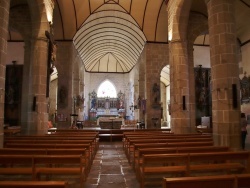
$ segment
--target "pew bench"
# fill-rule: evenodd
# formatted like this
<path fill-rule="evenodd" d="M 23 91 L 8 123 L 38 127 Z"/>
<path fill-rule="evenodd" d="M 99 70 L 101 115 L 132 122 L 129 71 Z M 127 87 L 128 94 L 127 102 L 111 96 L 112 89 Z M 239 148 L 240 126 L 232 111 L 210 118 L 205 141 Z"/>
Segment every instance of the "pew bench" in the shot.
<path fill-rule="evenodd" d="M 135 132 L 124 132 L 123 135 L 123 146 L 124 148 L 129 145 L 128 144 L 129 140 L 134 139 L 141 139 L 158 138 L 162 137 L 165 138 L 174 139 L 191 138 L 212 138 L 211 135 L 195 134 L 176 134 L 170 133 L 163 131 L 151 131 L 153 132 L 148 131 L 147 132 L 143 132 L 139 133 Z"/>
<path fill-rule="evenodd" d="M 209 142 L 178 142 L 160 143 L 134 143 L 133 146 L 131 150 L 129 148 L 127 156 L 128 157 L 128 161 L 131 165 L 131 161 L 135 160 L 131 157 L 134 157 L 136 152 L 137 148 L 149 148 L 166 147 L 170 148 L 179 147 L 193 147 L 212 146 L 215 144 L 211 141 L 207 141 Z"/>
<path fill-rule="evenodd" d="M 36 188 L 66 188 L 68 187 L 68 183 L 64 181 L 0 181 L 0 187 L 3 188 Z"/>
<path fill-rule="evenodd" d="M 237 151 L 233 152 L 230 151 L 226 152 L 220 152 L 198 153 L 191 153 L 169 154 L 153 154 L 143 155 L 142 159 L 142 163 L 139 170 L 139 175 L 141 186 L 142 188 L 149 183 L 160 183 L 161 177 L 190 176 L 211 175 L 214 173 L 218 174 L 249 173 L 250 171 L 250 152 L 244 151 Z"/>
<path fill-rule="evenodd" d="M 250 187 L 250 174 L 238 174 L 236 175 L 221 175 L 209 176 L 189 177 L 168 178 L 163 178 L 162 185 L 163 188 L 201 188 L 199 187 L 206 188 L 215 188 L 219 187 L 234 188 L 243 188 Z"/>
<path fill-rule="evenodd" d="M 137 176 L 138 178 L 139 173 L 139 169 L 142 163 L 142 156 L 148 154 L 162 154 L 181 153 L 198 153 L 217 152 L 224 152 L 229 151 L 229 147 L 223 146 L 204 146 L 200 147 L 181 147 L 171 148 L 167 147 L 157 148 L 138 148 L 137 151 L 137 155 L 134 156 L 134 161 L 133 166 Z"/>
<path fill-rule="evenodd" d="M 0 155 L 0 175 L 30 175 L 32 180 L 40 180 L 41 175 L 63 175 L 61 174 L 68 175 L 79 175 L 81 186 L 86 178 L 85 158 L 81 155 Z"/>
<path fill-rule="evenodd" d="M 96 153 L 99 147 L 99 139 L 94 136 L 90 137 L 82 137 L 78 136 L 74 137 L 62 136 L 44 136 L 37 135 L 39 136 L 30 135 L 32 136 L 25 136 L 9 137 L 5 137 L 4 142 L 4 146 L 7 146 L 8 144 L 25 143 L 48 143 L 55 143 L 74 144 L 83 144 L 90 143 L 92 148 L 93 148 L 93 154 L 97 154 Z"/>
<path fill-rule="evenodd" d="M 211 135 L 198 135 L 192 134 L 188 135 L 184 134 L 171 134 L 161 133 L 159 134 L 149 134 L 133 136 L 124 135 L 123 146 L 125 152 L 132 147 L 133 149 L 133 144 L 136 142 L 143 142 L 143 140 L 150 140 L 146 142 L 149 142 L 153 139 L 167 139 L 172 140 L 172 139 L 177 141 L 182 140 L 187 140 L 195 139 L 193 140 L 200 139 L 205 139 L 204 141 L 208 141 L 206 139 L 209 139 L 210 142 L 212 139 Z"/>
<path fill-rule="evenodd" d="M 135 154 L 137 149 L 137 144 L 145 144 L 150 143 L 148 144 L 157 143 L 176 143 L 193 142 L 202 143 L 209 142 L 213 143 L 213 139 L 211 138 L 187 138 L 177 139 L 159 138 L 156 138 L 152 139 L 142 139 L 130 140 L 130 145 L 127 149 L 127 153 L 129 153 L 133 152 L 135 156 Z"/>
<path fill-rule="evenodd" d="M 91 162 L 91 158 L 88 150 L 84 148 L 85 149 L 66 149 L 68 150 L 62 149 L 51 148 L 47 149 L 28 149 L 22 148 L 24 149 L 16 148 L 0 148 L 0 155 L 82 155 L 84 158 L 82 162 L 84 162 L 86 170 L 85 172 L 86 172 L 85 176 L 87 177 L 87 175 L 90 170 Z"/>

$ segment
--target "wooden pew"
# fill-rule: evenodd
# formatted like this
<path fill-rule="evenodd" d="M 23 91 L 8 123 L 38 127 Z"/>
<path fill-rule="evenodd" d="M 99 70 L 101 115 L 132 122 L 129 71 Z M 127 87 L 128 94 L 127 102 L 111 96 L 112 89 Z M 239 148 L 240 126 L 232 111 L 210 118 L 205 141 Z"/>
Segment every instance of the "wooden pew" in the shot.
<path fill-rule="evenodd" d="M 163 178 L 162 188 L 182 188 L 184 187 L 187 188 L 201 188 L 199 187 L 206 188 L 215 188 L 219 187 L 234 188 L 245 188 L 250 187 L 250 174 L 238 174 L 236 175 L 221 175 L 209 176 L 189 177 L 169 178 Z"/>
<path fill-rule="evenodd" d="M 82 162 L 85 164 L 86 172 L 86 178 L 89 171 L 90 171 L 91 163 L 91 158 L 88 150 L 84 148 L 84 149 L 62 149 L 53 148 L 35 149 L 37 148 L 31 149 L 33 148 L 29 149 L 23 148 L 22 149 L 18 148 L 1 148 L 0 151 L 0 155 L 82 155 L 84 158 Z"/>
<path fill-rule="evenodd" d="M 52 142 L 57 143 L 55 142 L 66 143 L 73 143 L 71 144 L 78 142 L 80 143 L 82 140 L 82 144 L 83 143 L 89 142 L 92 146 L 93 150 L 93 152 L 95 155 L 99 147 L 99 142 L 95 135 L 93 136 L 88 137 L 76 136 L 71 137 L 67 136 L 44 136 L 36 135 L 38 136 L 31 135 L 33 136 L 22 136 L 12 137 L 8 137 L 4 139 L 4 144 L 13 143 L 31 142 L 35 143 L 40 142 L 46 143 L 47 142 Z"/>
<path fill-rule="evenodd" d="M 144 141 L 142 140 L 159 139 L 172 139 L 176 140 L 191 139 L 212 139 L 211 135 L 157 135 L 151 134 L 153 135 L 146 135 L 138 137 L 128 137 L 124 140 L 123 145 L 123 149 L 124 147 L 125 152 L 131 148 L 132 146 L 133 148 L 133 143 L 137 141 L 140 142 Z"/>
<path fill-rule="evenodd" d="M 169 154 L 157 154 L 143 155 L 142 161 L 142 165 L 140 167 L 139 174 L 141 186 L 142 187 L 149 183 L 160 183 L 161 177 L 177 176 L 192 176 L 208 175 L 206 174 L 212 175 L 212 173 L 216 172 L 216 174 L 249 173 L 250 171 L 250 152 L 244 151 L 237 151 L 233 152 L 230 151 L 226 152 L 220 152 L 198 153 L 191 153 Z"/>
<path fill-rule="evenodd" d="M 236 188 L 235 185 L 235 176 L 233 175 L 219 175 L 215 176 L 208 176 L 194 177 L 190 177 L 170 178 L 163 178 L 163 180 L 162 187 L 165 188 L 221 188 L 219 187 L 224 188 L 222 187 L 229 188 Z"/>
<path fill-rule="evenodd" d="M 134 143 L 133 145 L 132 152 L 129 148 L 127 155 L 129 163 L 131 163 L 131 156 L 133 157 L 137 148 L 149 148 L 166 147 L 170 148 L 177 147 L 190 147 L 207 146 L 212 146 L 215 144 L 212 142 L 171 142 L 167 143 L 138 143 L 140 144 Z"/>
<path fill-rule="evenodd" d="M 68 187 L 68 183 L 64 181 L 0 181 L 0 187 L 3 188 L 49 188 L 47 187 L 54 188 L 66 188 Z"/>
<path fill-rule="evenodd" d="M 168 148 L 170 147 L 163 148 L 165 147 L 159 148 L 138 148 L 138 154 L 134 156 L 134 161 L 133 166 L 135 170 L 137 176 L 138 178 L 139 173 L 139 169 L 142 163 L 142 156 L 148 154 L 162 154 L 181 153 L 199 153 L 218 152 L 224 152 L 229 151 L 229 147 L 223 146 L 205 146 L 199 147 L 184 147 Z"/>
<path fill-rule="evenodd" d="M 32 149 L 65 149 L 65 153 L 68 148 L 73 149 L 85 149 L 89 152 L 88 156 L 90 156 L 90 160 L 91 164 L 94 158 L 94 153 L 91 144 L 65 144 L 61 143 L 53 144 L 46 144 L 26 143 L 7 143 L 5 146 L 5 148 L 15 148 Z"/>
<path fill-rule="evenodd" d="M 32 180 L 40 180 L 41 175 L 70 175 L 74 174 L 75 175 L 79 175 L 80 181 L 82 186 L 86 177 L 85 166 L 85 158 L 81 155 L 0 155 L 0 174 L 5 175 L 30 175 Z"/>

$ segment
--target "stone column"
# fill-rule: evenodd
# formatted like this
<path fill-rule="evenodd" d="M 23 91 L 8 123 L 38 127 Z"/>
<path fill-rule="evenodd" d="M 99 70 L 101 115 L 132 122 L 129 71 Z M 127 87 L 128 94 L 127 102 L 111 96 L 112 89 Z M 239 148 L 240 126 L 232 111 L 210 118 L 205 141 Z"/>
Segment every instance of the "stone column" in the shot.
<path fill-rule="evenodd" d="M 207 0 L 208 13 L 209 35 L 211 57 L 212 89 L 212 113 L 213 131 L 214 141 L 216 145 L 229 146 L 233 148 L 240 148 L 240 120 L 239 83 L 239 66 L 237 62 L 237 50 L 234 8 L 234 0 Z M 235 96 L 232 92 L 234 85 L 237 88 Z M 237 101 L 237 106 L 233 106 L 233 101 Z"/>
<path fill-rule="evenodd" d="M 28 108 L 28 123 L 20 128 L 23 134 L 33 134 L 46 133 L 48 126 L 48 108 L 47 104 L 48 104 L 46 96 L 47 73 L 47 69 L 48 45 L 47 40 L 44 35 L 44 37 L 39 37 L 32 40 L 31 44 L 32 48 L 31 53 L 32 51 L 31 58 L 31 65 L 30 69 L 31 73 L 31 78 L 29 82 L 31 86 L 31 90 L 29 96 L 28 103 L 28 107 L 30 107 L 30 111 Z"/>
<path fill-rule="evenodd" d="M 3 146 L 3 135 L 4 115 L 4 111 L 5 85 L 5 74 L 6 66 L 5 68 L 7 49 L 7 37 L 8 31 L 9 13 L 10 1 L 8 0 L 1 0 L 0 3 L 0 148 L 4 147 Z"/>
<path fill-rule="evenodd" d="M 186 42 L 179 40 L 174 40 L 176 41 L 171 41 L 169 46 L 170 50 L 170 95 L 171 117 L 171 131 L 175 133 L 189 133 L 191 132 L 189 112 L 189 72 L 187 52 L 187 46 Z"/>
<path fill-rule="evenodd" d="M 145 74 L 146 58 L 146 52 L 145 47 L 141 54 L 141 56 L 139 62 L 139 81 L 138 79 L 139 87 L 139 95 L 141 99 L 141 102 L 140 102 L 142 105 L 142 100 L 145 100 L 146 95 L 145 92 L 146 92 L 145 89 Z M 140 117 L 139 121 L 144 121 L 146 124 L 145 119 L 145 114 L 141 106 L 138 108 L 140 108 L 139 113 L 139 119 Z"/>
<path fill-rule="evenodd" d="M 58 71 L 58 76 L 57 107 L 57 114 L 62 114 L 68 119 L 64 119 L 67 121 L 58 121 L 57 124 L 57 128 L 68 128 L 70 127 L 72 118 L 71 118 L 70 114 L 72 114 L 73 104 L 74 106 L 73 95 L 73 66 L 71 62 L 73 61 L 73 56 L 72 51 L 73 45 L 71 41 L 67 42 L 58 42 L 57 45 L 57 56 L 56 67 Z"/>
<path fill-rule="evenodd" d="M 32 104 L 28 102 L 31 101 L 28 99 L 33 97 L 31 95 L 30 97 L 31 88 L 30 84 L 26 84 L 31 82 L 30 75 L 31 77 L 30 67 L 31 69 L 31 59 L 30 61 L 31 53 L 31 45 L 30 40 L 25 40 L 24 53 L 24 61 L 23 72 L 22 91 L 22 97 L 21 112 L 22 110 L 21 117 L 21 127 L 25 128 L 22 130 L 26 130 L 26 129 L 28 122 L 28 111 L 29 113 L 32 109 Z"/>
<path fill-rule="evenodd" d="M 168 63 L 168 44 L 163 44 L 147 43 L 144 48 L 146 49 L 146 72 L 145 76 L 146 80 L 146 95 L 147 101 L 146 106 L 147 104 L 146 114 L 147 128 L 161 128 L 161 97 L 160 78 L 160 74 L 162 70 Z"/>
<path fill-rule="evenodd" d="M 191 42 L 189 40 L 188 49 L 188 62 L 189 82 L 189 105 L 188 110 L 189 108 L 190 126 L 191 132 L 195 132 L 196 130 L 196 113 L 195 90 L 195 84 L 194 67 L 194 62 L 193 47 L 193 43 L 189 43 Z"/>

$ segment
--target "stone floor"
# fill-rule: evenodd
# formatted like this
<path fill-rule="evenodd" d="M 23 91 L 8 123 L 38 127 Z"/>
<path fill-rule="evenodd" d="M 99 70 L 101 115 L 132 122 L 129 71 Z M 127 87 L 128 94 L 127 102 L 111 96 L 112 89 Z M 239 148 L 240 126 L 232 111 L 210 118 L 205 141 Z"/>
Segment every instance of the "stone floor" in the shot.
<path fill-rule="evenodd" d="M 85 188 L 140 188 L 139 184 L 135 176 L 135 174 L 132 168 L 129 164 L 122 148 L 122 142 L 100 142 L 100 146 L 93 163 L 89 174 L 87 180 L 84 185 Z"/>

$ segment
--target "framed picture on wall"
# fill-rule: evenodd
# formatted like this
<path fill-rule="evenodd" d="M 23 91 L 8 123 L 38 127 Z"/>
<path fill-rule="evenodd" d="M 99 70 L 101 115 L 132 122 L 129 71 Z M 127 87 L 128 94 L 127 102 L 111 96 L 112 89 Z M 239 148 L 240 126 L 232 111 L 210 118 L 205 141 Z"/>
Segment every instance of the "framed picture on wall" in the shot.
<path fill-rule="evenodd" d="M 57 114 L 57 121 L 59 122 L 63 122 L 67 121 L 67 117 L 63 114 Z"/>

